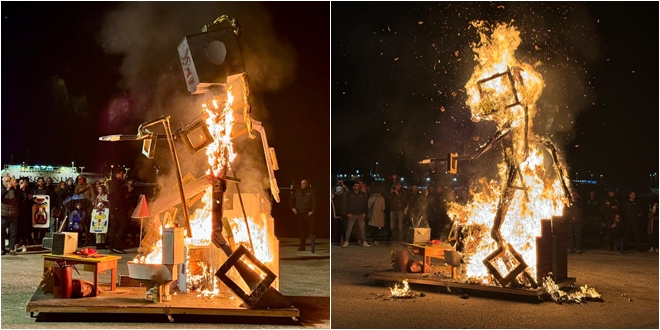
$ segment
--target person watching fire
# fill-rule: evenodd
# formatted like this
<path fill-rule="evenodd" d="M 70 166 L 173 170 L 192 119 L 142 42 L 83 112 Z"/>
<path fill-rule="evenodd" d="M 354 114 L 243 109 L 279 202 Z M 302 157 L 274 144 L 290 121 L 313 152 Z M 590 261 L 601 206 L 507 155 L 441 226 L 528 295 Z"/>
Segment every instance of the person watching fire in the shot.
<path fill-rule="evenodd" d="M 344 248 L 348 246 L 351 235 L 352 229 L 357 221 L 358 226 L 358 235 L 363 247 L 372 247 L 366 240 L 365 229 L 365 220 L 368 207 L 368 197 L 365 193 L 361 191 L 361 186 L 359 182 L 355 182 L 353 185 L 353 190 L 348 194 L 347 211 L 348 221 L 344 243 L 342 245 Z"/>
<path fill-rule="evenodd" d="M 583 201 L 576 188 L 571 188 L 570 195 L 572 200 L 572 204 L 566 208 L 565 215 L 567 220 L 568 242 L 568 253 L 574 253 L 581 254 L 582 227 L 583 213 Z"/>
<path fill-rule="evenodd" d="M 625 229 L 624 236 L 624 244 L 626 244 L 629 237 L 631 231 L 633 232 L 636 244 L 637 249 L 640 253 L 644 250 L 641 248 L 640 227 L 640 216 L 642 215 L 643 211 L 641 204 L 636 200 L 636 193 L 632 190 L 629 195 L 629 200 L 625 202 L 622 206 L 621 211 L 623 217 L 623 221 Z"/>
<path fill-rule="evenodd" d="M 16 239 L 16 231 L 18 223 L 19 207 L 19 198 L 21 193 L 15 188 L 16 180 L 12 177 L 6 175 L 3 179 L 2 194 L 1 216 L 2 242 L 2 255 L 7 254 L 7 248 L 4 246 L 7 238 L 9 241 L 9 248 L 13 251 L 14 246 Z"/>
<path fill-rule="evenodd" d="M 299 237 L 300 243 L 298 251 L 305 251 L 306 241 L 307 238 L 314 238 L 314 219 L 313 215 L 315 207 L 315 202 L 314 193 L 309 184 L 308 180 L 302 179 L 300 189 L 298 189 L 292 194 L 289 202 L 293 212 L 296 216 Z"/>
<path fill-rule="evenodd" d="M 126 193 L 126 187 L 124 187 L 125 169 L 120 167 L 115 174 L 113 179 L 108 181 L 109 192 L 108 197 L 110 205 L 110 219 L 108 227 L 107 241 L 110 251 L 114 253 L 123 254 L 127 253 L 120 246 L 125 242 L 128 225 L 127 210 L 128 212 L 128 204 L 125 197 Z"/>
<path fill-rule="evenodd" d="M 402 188 L 401 182 L 395 182 L 389 196 L 390 204 L 390 227 L 392 231 L 393 244 L 400 244 L 403 240 L 403 231 L 404 211 L 408 205 L 408 195 L 406 190 Z"/>

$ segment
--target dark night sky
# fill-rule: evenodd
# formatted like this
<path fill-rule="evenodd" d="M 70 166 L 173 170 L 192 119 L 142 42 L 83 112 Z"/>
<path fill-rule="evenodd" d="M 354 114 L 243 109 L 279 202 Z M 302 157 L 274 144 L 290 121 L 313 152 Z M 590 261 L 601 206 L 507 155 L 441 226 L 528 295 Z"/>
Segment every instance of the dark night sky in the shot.
<path fill-rule="evenodd" d="M 330 86 L 329 3 L 134 2 L 92 3 L 84 2 L 50 3 L 2 2 L 2 164 L 25 162 L 29 164 L 68 165 L 73 161 L 87 171 L 101 171 L 111 164 L 124 164 L 137 170 L 133 173 L 148 181 L 155 165 L 167 172 L 171 163 L 165 143 L 158 145 L 163 154 L 150 161 L 139 153 L 141 143 L 97 141 L 99 136 L 118 133 L 135 134 L 140 123 L 156 119 L 165 114 L 171 114 L 173 129 L 192 120 L 200 111 L 196 98 L 188 93 L 178 59 L 177 46 L 186 35 L 199 33 L 202 26 L 225 14 L 236 18 L 241 25 L 247 69 L 250 76 L 253 118 L 262 122 L 267 131 L 269 144 L 276 149 L 280 170 L 275 173 L 280 187 L 289 185 L 306 177 L 318 191 L 328 191 L 330 123 Z M 65 82 L 71 105 L 64 105 L 56 87 L 59 77 Z M 321 198 L 319 209 L 329 210 L 329 202 Z M 178 146 L 180 158 L 186 149 Z"/>
<path fill-rule="evenodd" d="M 536 68 L 543 76 L 546 86 L 538 103 L 539 113 L 534 119 L 534 130 L 537 134 L 550 136 L 566 159 L 572 177 L 577 171 L 581 179 L 588 179 L 590 170 L 596 179 L 602 173 L 607 183 L 621 187 L 649 188 L 649 173 L 658 172 L 658 3 L 492 3 L 488 2 L 440 3 L 356 3 L 334 2 L 332 6 L 332 173 L 353 173 L 356 169 L 368 172 L 377 161 L 381 175 L 426 176 L 429 167 L 420 167 L 417 162 L 428 157 L 444 157 L 449 151 L 467 155 L 495 133 L 495 125 L 487 122 L 472 123 L 466 104 L 465 85 L 476 66 L 470 45 L 478 40 L 475 28 L 469 28 L 471 21 L 510 22 L 520 30 L 522 42 L 515 55 L 522 62 L 542 64 Z M 459 174 L 473 167 L 492 167 L 502 159 L 500 149 L 494 149 L 470 165 L 459 163 Z"/>

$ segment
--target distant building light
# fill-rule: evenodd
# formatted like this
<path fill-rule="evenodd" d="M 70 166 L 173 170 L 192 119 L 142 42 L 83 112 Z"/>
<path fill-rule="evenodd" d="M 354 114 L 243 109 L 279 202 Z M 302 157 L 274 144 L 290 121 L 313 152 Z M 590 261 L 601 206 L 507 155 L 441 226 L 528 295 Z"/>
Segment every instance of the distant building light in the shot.
<path fill-rule="evenodd" d="M 452 181 L 456 182 L 457 180 L 457 178 L 453 178 Z"/>
<path fill-rule="evenodd" d="M 359 170 L 356 170 L 356 174 L 359 174 Z"/>
<path fill-rule="evenodd" d="M 430 178 L 426 178 L 427 183 L 429 180 L 430 182 Z"/>
<path fill-rule="evenodd" d="M 400 181 L 404 181 L 404 178 L 402 177 L 401 176 Z"/>
<path fill-rule="evenodd" d="M 571 181 L 575 183 L 586 184 L 592 184 L 594 185 L 598 183 L 594 180 L 586 180 L 582 179 L 578 180 L 576 179 Z"/>

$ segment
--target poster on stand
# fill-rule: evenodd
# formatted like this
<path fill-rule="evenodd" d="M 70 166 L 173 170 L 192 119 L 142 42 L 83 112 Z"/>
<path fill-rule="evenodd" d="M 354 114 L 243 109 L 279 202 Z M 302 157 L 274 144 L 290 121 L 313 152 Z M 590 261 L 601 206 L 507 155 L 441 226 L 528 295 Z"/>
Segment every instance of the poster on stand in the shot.
<path fill-rule="evenodd" d="M 109 218 L 109 209 L 107 208 L 100 209 L 94 208 L 92 211 L 90 230 L 90 233 L 97 233 L 95 234 L 103 233 L 107 233 Z"/>
<path fill-rule="evenodd" d="M 32 207 L 32 224 L 33 228 L 49 228 L 50 224 L 50 196 L 46 195 L 34 195 L 34 204 Z"/>

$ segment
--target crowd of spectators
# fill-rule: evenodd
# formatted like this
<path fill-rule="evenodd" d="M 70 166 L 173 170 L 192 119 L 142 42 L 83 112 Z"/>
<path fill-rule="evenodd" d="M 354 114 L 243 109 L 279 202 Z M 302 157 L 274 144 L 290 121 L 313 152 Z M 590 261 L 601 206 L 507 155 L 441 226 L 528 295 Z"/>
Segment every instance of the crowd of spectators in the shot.
<path fill-rule="evenodd" d="M 363 247 L 379 245 L 384 241 L 391 245 L 411 241 L 410 228 L 425 227 L 430 229 L 430 239 L 446 240 L 452 222 L 447 213 L 447 202 L 454 202 L 464 204 L 471 200 L 467 189 L 451 189 L 441 184 L 436 184 L 420 189 L 416 184 L 405 188 L 395 174 L 390 182 L 378 182 L 368 185 L 358 177 L 348 180 L 335 179 L 331 194 L 332 205 L 331 242 L 347 248 L 352 241 Z M 635 192 L 631 191 L 626 198 L 617 198 L 613 189 L 609 188 L 603 196 L 598 196 L 598 190 L 590 190 L 588 198 L 583 199 L 574 187 L 571 191 L 571 205 L 566 207 L 563 214 L 568 231 L 568 253 L 583 253 L 586 249 L 603 249 L 624 254 L 627 249 L 633 249 L 658 253 L 658 201 L 644 204 L 638 200 Z M 642 235 L 648 235 L 646 245 L 642 241 Z"/>
<path fill-rule="evenodd" d="M 646 222 L 646 231 L 648 252 L 658 252 L 658 233 L 657 229 L 658 215 L 658 202 L 652 202 L 647 206 L 637 199 L 637 192 L 631 191 L 623 202 L 616 198 L 613 189 L 608 189 L 607 195 L 602 200 L 597 197 L 596 191 L 592 190 L 585 211 L 587 221 L 583 225 L 586 231 L 585 237 L 591 247 L 601 248 L 603 244 L 608 251 L 618 251 L 625 254 L 625 248 L 634 246 L 638 251 L 645 251 L 641 240 L 643 228 L 642 224 Z"/>
<path fill-rule="evenodd" d="M 38 177 L 35 185 L 28 177 L 16 178 L 9 176 L 3 177 L 2 194 L 2 255 L 9 253 L 25 252 L 28 245 L 41 245 L 47 232 L 54 233 L 59 231 L 78 232 L 79 246 L 95 245 L 98 250 L 108 248 L 113 253 L 126 253 L 122 248 L 126 243 L 130 215 L 137 204 L 140 196 L 134 186 L 134 180 L 125 178 L 126 172 L 123 168 L 119 168 L 112 179 L 88 184 L 86 176 L 80 175 L 75 179 L 71 178 L 54 185 L 52 178 Z M 49 204 L 50 226 L 46 228 L 35 228 L 33 221 L 33 206 L 37 200 L 37 196 L 49 195 Z M 110 209 L 110 217 L 106 234 L 90 234 L 91 215 L 94 209 Z"/>
<path fill-rule="evenodd" d="M 369 247 L 383 243 L 391 245 L 397 245 L 410 240 L 410 228 L 416 227 L 430 228 L 430 239 L 446 240 L 451 223 L 447 214 L 447 202 L 454 199 L 446 193 L 446 188 L 440 184 L 423 189 L 413 185 L 408 189 L 404 187 L 397 176 L 393 176 L 392 181 L 388 182 L 377 182 L 368 186 L 364 181 L 357 177 L 350 181 L 337 179 L 331 193 L 333 216 L 331 232 L 331 242 L 347 248 L 352 241 L 363 247 Z M 381 235 L 387 235 L 385 240 Z"/>

